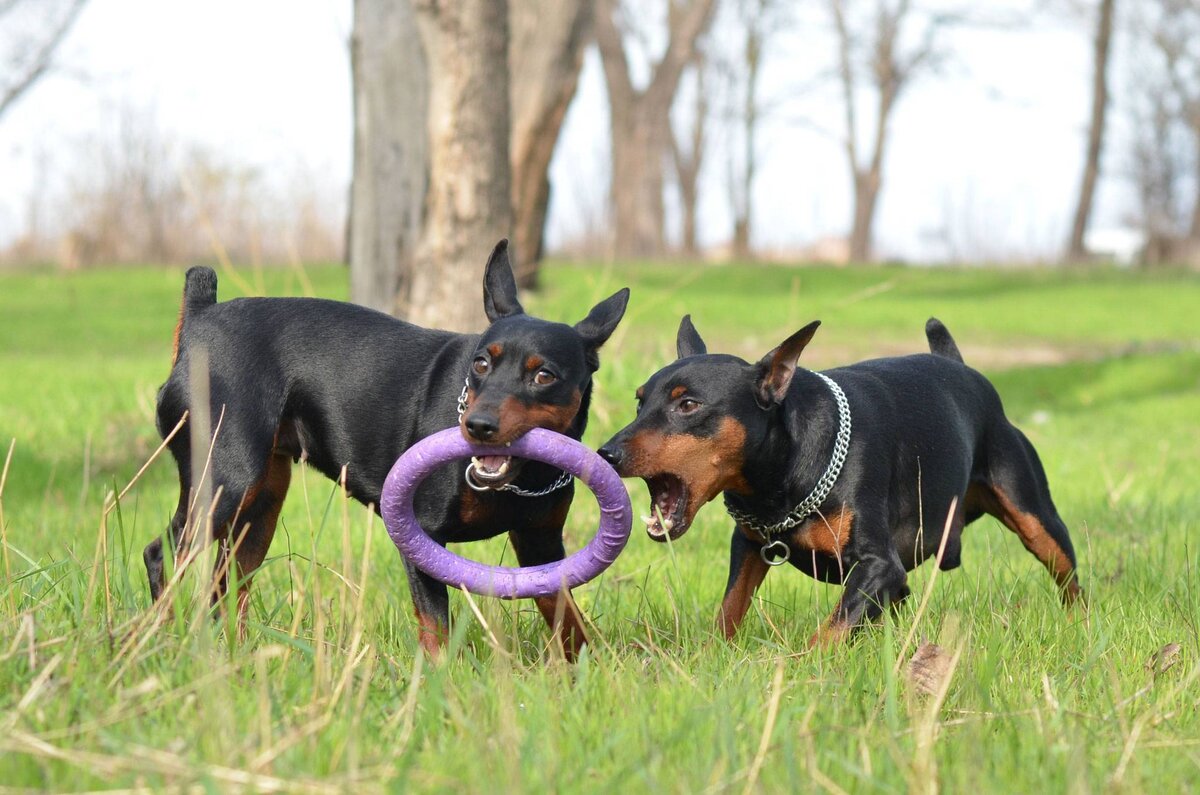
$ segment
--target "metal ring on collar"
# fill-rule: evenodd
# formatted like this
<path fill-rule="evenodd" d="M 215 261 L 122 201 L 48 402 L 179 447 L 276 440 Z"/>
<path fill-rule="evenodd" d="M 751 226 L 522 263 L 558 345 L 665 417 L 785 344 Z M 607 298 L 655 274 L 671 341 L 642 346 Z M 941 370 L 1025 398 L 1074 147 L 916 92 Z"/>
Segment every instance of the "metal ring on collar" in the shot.
<path fill-rule="evenodd" d="M 475 466 L 473 462 L 468 464 L 464 471 L 464 479 L 467 485 L 473 490 L 477 492 L 485 492 L 494 490 L 490 487 L 476 483 L 472 476 Z"/>
<path fill-rule="evenodd" d="M 791 548 L 780 539 L 776 539 L 763 545 L 760 549 L 760 556 L 766 565 L 774 567 L 782 565 L 790 559 Z M 779 557 L 772 557 L 770 553 L 777 548 L 781 549 L 783 554 Z"/>

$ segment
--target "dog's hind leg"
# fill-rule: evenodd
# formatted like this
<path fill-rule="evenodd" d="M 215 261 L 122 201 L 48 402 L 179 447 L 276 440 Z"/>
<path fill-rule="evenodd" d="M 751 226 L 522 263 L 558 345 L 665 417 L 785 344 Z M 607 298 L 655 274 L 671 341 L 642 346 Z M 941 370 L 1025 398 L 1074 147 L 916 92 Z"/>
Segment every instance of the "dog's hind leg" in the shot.
<path fill-rule="evenodd" d="M 1006 423 L 993 434 L 989 447 L 989 483 L 981 501 L 984 510 L 998 519 L 1018 536 L 1025 547 L 1040 560 L 1055 579 L 1064 603 L 1069 605 L 1081 597 L 1083 592 L 1078 582 L 1076 558 L 1066 526 L 1053 503 L 1044 469 L 1034 448 L 1021 431 Z"/>
<path fill-rule="evenodd" d="M 179 470 L 180 491 L 179 502 L 168 533 L 174 552 L 176 575 L 189 564 L 202 543 L 212 540 L 223 545 L 218 553 L 212 588 L 212 601 L 218 604 L 225 591 L 230 557 L 227 547 L 231 525 L 247 520 L 252 532 L 244 541 L 255 549 L 269 545 L 270 533 L 260 529 L 270 514 L 270 499 L 260 504 L 260 495 L 268 491 L 267 485 L 278 485 L 281 476 L 272 465 L 278 418 L 265 415 L 260 410 L 234 409 L 232 403 L 222 399 L 222 390 L 214 389 L 211 402 L 214 416 L 212 445 L 204 450 L 204 459 L 194 461 L 192 447 L 187 430 L 178 434 L 171 442 L 170 448 Z M 163 544 L 161 536 L 146 547 L 144 554 L 152 596 L 160 599 L 165 587 Z M 182 413 L 171 399 L 175 391 L 170 383 L 160 396 L 159 409 L 160 430 L 173 415 Z M 196 493 L 200 472 L 193 472 L 199 466 L 211 489 L 212 501 L 208 506 L 199 504 Z M 258 543 L 264 534 L 266 543 Z"/>
<path fill-rule="evenodd" d="M 252 581 L 254 574 L 264 561 L 275 533 L 280 512 L 290 484 L 292 465 L 291 456 L 277 452 L 272 454 L 264 476 L 243 498 L 243 506 L 236 530 L 230 533 L 223 543 L 223 547 L 231 551 L 236 565 L 238 628 L 239 636 L 244 634 Z M 221 594 L 214 592 L 214 601 L 218 601 L 223 593 L 228 574 L 229 559 L 218 560 L 215 581 L 222 584 Z"/>
<path fill-rule="evenodd" d="M 176 465 L 179 484 L 179 496 L 176 509 L 165 533 L 172 549 L 177 548 L 187 525 L 191 498 L 191 459 L 188 429 L 186 425 L 168 442 L 168 448 Z M 143 553 L 152 600 L 157 602 L 163 593 L 166 583 L 164 563 L 164 535 L 158 535 L 146 546 Z M 183 415 L 183 407 L 171 399 L 172 395 L 168 384 L 160 393 L 158 407 L 158 426 L 161 433 L 166 436 L 166 429 L 176 427 Z"/>

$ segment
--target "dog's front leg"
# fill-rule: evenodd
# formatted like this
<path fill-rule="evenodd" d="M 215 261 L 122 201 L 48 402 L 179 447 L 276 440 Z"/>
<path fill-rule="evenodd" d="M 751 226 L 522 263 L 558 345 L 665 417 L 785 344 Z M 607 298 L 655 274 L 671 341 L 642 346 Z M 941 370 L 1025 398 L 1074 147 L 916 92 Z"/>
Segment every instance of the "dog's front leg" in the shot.
<path fill-rule="evenodd" d="M 810 647 L 831 647 L 848 638 L 852 631 L 863 623 L 877 618 L 882 612 L 884 606 L 897 604 L 909 594 L 905 571 L 894 551 L 892 555 L 864 557 L 856 561 L 847 561 L 848 573 L 845 582 L 845 591 L 829 619 L 814 633 L 809 642 Z"/>
<path fill-rule="evenodd" d="M 553 632 L 567 662 L 573 662 L 587 642 L 582 616 L 569 590 L 563 588 L 553 596 L 535 598 L 535 603 L 544 619 Z M 536 529 L 532 528 L 508 533 L 520 566 L 533 566 L 560 561 L 565 557 L 561 526 L 557 528 Z"/>
<path fill-rule="evenodd" d="M 418 623 L 418 641 L 427 656 L 433 659 L 438 659 L 449 636 L 449 599 L 446 585 L 421 571 L 405 557 L 403 561 L 408 578 L 410 590 Z"/>
<path fill-rule="evenodd" d="M 751 541 L 736 525 L 731 538 L 730 569 L 726 589 L 716 620 L 716 630 L 728 640 L 732 639 L 748 611 L 753 595 L 766 576 L 769 567 L 760 554 L 761 543 Z"/>

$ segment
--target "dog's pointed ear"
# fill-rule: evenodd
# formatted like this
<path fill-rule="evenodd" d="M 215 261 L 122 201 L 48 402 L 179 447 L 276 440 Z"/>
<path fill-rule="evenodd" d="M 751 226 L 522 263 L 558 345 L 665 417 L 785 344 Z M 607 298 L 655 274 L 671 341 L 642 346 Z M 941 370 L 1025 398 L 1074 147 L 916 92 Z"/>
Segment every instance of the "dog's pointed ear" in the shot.
<path fill-rule="evenodd" d="M 756 366 L 757 374 L 755 385 L 756 397 L 760 405 L 766 408 L 779 403 L 784 399 L 797 368 L 797 359 L 810 341 L 820 325 L 820 321 L 814 321 L 792 335 L 762 358 Z"/>
<path fill-rule="evenodd" d="M 575 324 L 574 328 L 583 338 L 590 349 L 595 350 L 602 346 L 612 334 L 625 313 L 630 293 L 629 288 L 623 288 L 595 306 L 584 319 Z"/>
<path fill-rule="evenodd" d="M 696 330 L 689 314 L 682 317 L 677 334 L 677 355 L 679 359 L 706 354 L 708 348 Z"/>
<path fill-rule="evenodd" d="M 494 322 L 500 318 L 523 313 L 523 308 L 519 302 L 517 294 L 517 288 L 508 253 L 508 239 L 502 239 L 494 248 L 486 265 L 483 286 L 484 308 L 489 321 Z"/>

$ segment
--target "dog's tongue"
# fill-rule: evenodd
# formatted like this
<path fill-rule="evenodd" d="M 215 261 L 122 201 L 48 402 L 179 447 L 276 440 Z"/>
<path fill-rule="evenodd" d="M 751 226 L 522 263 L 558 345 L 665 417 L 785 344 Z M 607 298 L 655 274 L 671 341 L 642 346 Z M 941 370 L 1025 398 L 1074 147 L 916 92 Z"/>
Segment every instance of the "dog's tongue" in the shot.
<path fill-rule="evenodd" d="M 478 457 L 478 462 L 485 470 L 494 472 L 499 470 L 507 460 L 509 456 L 497 455 L 486 455 Z"/>

